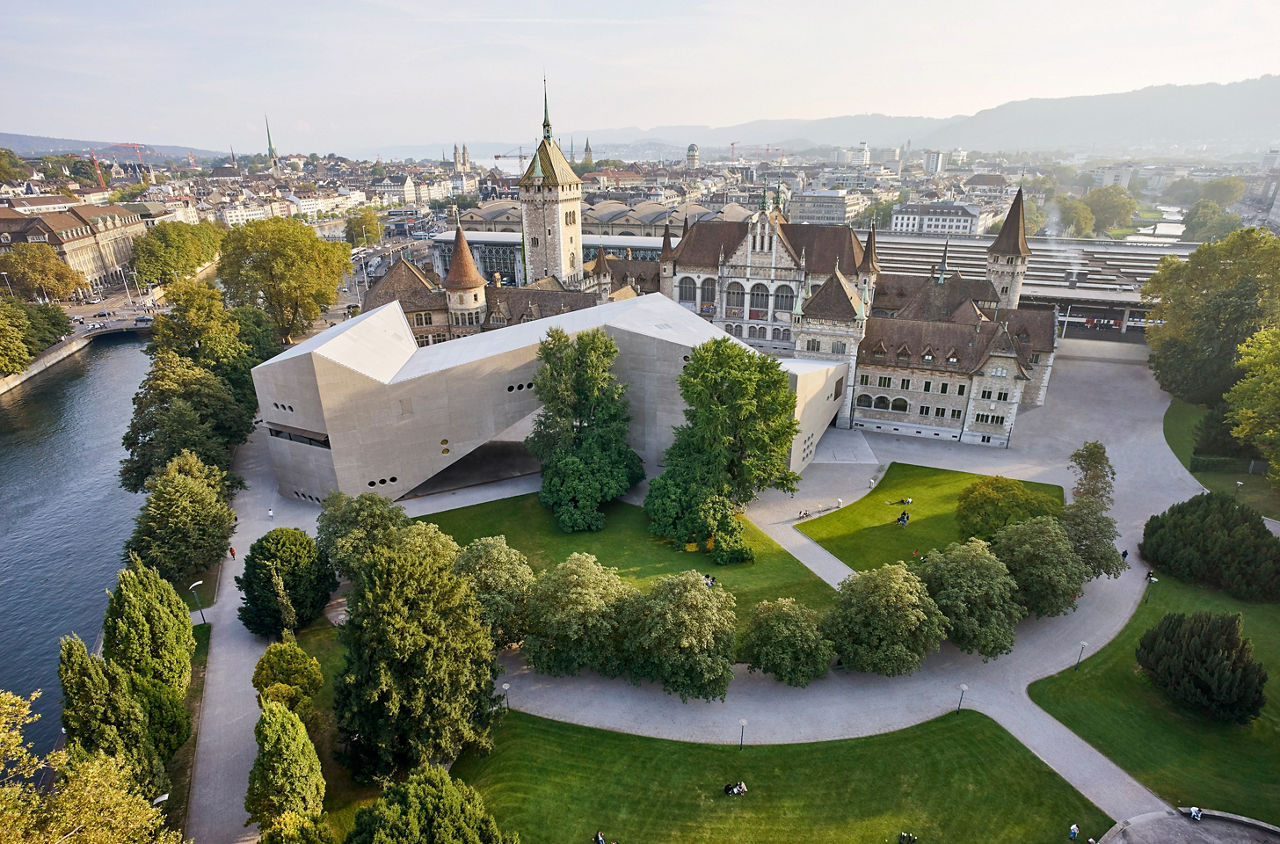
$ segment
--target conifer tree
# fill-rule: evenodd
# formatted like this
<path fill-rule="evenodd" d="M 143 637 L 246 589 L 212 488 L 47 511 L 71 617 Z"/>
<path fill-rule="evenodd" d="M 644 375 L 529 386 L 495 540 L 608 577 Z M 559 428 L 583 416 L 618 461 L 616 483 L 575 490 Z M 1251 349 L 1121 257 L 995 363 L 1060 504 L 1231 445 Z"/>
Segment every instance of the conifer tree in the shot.
<path fill-rule="evenodd" d="M 1202 711 L 1217 720 L 1245 724 L 1258 717 L 1266 700 L 1263 692 L 1267 678 L 1266 669 L 1254 660 L 1251 640 L 1242 637 L 1242 620 L 1239 614 L 1196 612 L 1189 616 L 1179 613 L 1168 613 L 1158 624 L 1143 635 L 1136 651 L 1137 662 L 1150 674 L 1153 681 L 1175 700 Z"/>
<path fill-rule="evenodd" d="M 221 561 L 234 530 L 235 516 L 227 502 L 225 476 L 215 467 L 210 467 L 185 450 L 167 463 L 162 473 L 147 482 L 147 499 L 135 520 L 135 528 L 125 546 L 126 562 L 130 553 L 138 555 L 143 564 L 154 568 L 165 578 L 183 585 L 188 577 Z"/>
<path fill-rule="evenodd" d="M 436 766 L 426 766 L 412 774 L 406 781 L 389 786 L 375 804 L 358 810 L 353 830 L 344 844 L 382 844 L 386 842 L 431 842 L 435 844 L 520 844 L 516 833 L 502 833 L 478 792 L 466 784 L 452 778 L 448 772 Z"/>
<path fill-rule="evenodd" d="M 295 528 L 275 528 L 253 543 L 245 560 L 243 574 L 235 578 L 236 585 L 243 593 L 243 603 L 238 612 L 240 620 L 251 632 L 275 637 L 285 630 L 294 630 L 319 616 L 337 584 L 332 571 L 319 560 L 315 543 L 305 532 Z"/>
<path fill-rule="evenodd" d="M 129 553 L 126 568 L 119 571 L 117 589 L 110 594 L 103 624 L 103 654 L 106 659 L 118 663 L 137 676 L 161 682 L 173 690 L 181 701 L 190 683 L 191 662 L 195 649 L 190 612 L 171 584 L 160 577 L 156 570 L 143 565 L 137 554 Z"/>
<path fill-rule="evenodd" d="M 267 701 L 254 730 L 259 752 L 250 773 L 244 804 L 251 821 L 267 827 L 287 811 L 308 816 L 322 812 L 325 786 L 319 759 L 302 722 L 295 714 L 280 704 Z"/>

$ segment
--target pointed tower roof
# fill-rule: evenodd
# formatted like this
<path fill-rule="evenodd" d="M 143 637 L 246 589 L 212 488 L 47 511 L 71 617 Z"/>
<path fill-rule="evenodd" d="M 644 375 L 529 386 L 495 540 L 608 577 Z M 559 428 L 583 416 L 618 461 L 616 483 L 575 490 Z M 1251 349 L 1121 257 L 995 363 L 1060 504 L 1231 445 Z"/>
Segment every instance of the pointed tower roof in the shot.
<path fill-rule="evenodd" d="M 949 237 L 946 238 L 940 264 L 937 267 L 937 276 L 934 282 L 940 285 L 945 283 L 947 268 L 947 261 L 949 249 Z"/>
<path fill-rule="evenodd" d="M 551 140 L 551 124 L 549 116 L 549 107 L 546 82 L 544 75 L 544 110 L 543 133 L 543 139 L 548 141 Z"/>
<path fill-rule="evenodd" d="M 465 290 L 485 287 L 486 281 L 478 270 L 461 226 L 459 224 L 455 233 L 453 257 L 450 268 L 443 282 L 443 286 L 449 290 Z"/>
<path fill-rule="evenodd" d="M 876 228 L 873 222 L 863 252 L 862 260 L 857 269 L 858 274 L 879 274 L 881 270 L 876 252 Z"/>
<path fill-rule="evenodd" d="M 519 182 L 519 187 L 535 187 L 570 186 L 581 185 L 582 181 L 573 170 L 568 161 L 551 135 L 551 127 L 544 80 L 544 108 L 543 139 L 533 154 L 530 165 Z"/>
<path fill-rule="evenodd" d="M 682 232 L 682 240 L 688 236 L 690 227 L 689 220 L 688 212 L 686 209 L 686 212 L 683 223 Z"/>
<path fill-rule="evenodd" d="M 674 252 L 671 241 L 671 231 L 669 223 L 664 225 L 663 241 L 659 259 L 660 261 L 671 260 L 674 256 Z"/>
<path fill-rule="evenodd" d="M 1020 186 L 1015 197 L 998 236 L 988 249 L 988 254 L 999 255 L 1016 255 L 1027 258 L 1031 253 L 1026 240 L 1023 191 Z"/>
<path fill-rule="evenodd" d="M 264 122 L 266 127 L 266 131 L 268 144 L 268 157 L 273 159 L 276 158 L 276 152 L 271 137 L 269 125 L 269 121 L 266 115 L 264 115 Z"/>

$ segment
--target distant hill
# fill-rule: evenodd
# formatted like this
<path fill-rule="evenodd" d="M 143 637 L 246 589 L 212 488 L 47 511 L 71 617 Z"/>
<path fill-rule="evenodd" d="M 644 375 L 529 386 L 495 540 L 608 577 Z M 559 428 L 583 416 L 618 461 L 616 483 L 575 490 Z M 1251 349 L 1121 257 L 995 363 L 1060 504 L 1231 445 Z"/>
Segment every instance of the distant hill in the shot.
<path fill-rule="evenodd" d="M 101 156 L 105 150 L 108 155 L 125 154 L 133 158 L 133 149 L 120 150 L 113 142 L 59 138 L 0 132 L 0 148 L 11 148 L 18 156 L 34 156 L 72 153 L 81 154 L 93 149 Z M 167 159 L 181 159 L 192 153 L 197 159 L 209 159 L 225 156 L 226 152 L 181 146 L 159 145 L 148 145 L 143 151 L 143 158 L 150 163 L 161 163 Z"/>

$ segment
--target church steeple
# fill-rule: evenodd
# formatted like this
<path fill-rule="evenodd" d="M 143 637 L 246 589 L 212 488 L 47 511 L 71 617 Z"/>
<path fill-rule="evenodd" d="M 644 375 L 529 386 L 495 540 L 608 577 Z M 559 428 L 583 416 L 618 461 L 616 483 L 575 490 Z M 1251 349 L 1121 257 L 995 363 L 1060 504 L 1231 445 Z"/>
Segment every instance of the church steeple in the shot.
<path fill-rule="evenodd" d="M 277 154 L 271 138 L 271 135 L 269 125 L 269 121 L 264 114 L 264 121 L 266 128 L 266 132 L 268 144 L 268 157 L 273 160 L 277 158 Z"/>
<path fill-rule="evenodd" d="M 876 252 L 876 228 L 873 222 L 864 249 L 863 259 L 857 269 L 858 275 L 866 275 L 879 274 L 881 270 Z"/>
<path fill-rule="evenodd" d="M 987 277 L 999 295 L 999 307 L 1015 309 L 1019 307 L 1021 291 L 1025 278 L 1031 252 L 1026 240 L 1023 189 L 1019 188 L 997 238 L 987 250 Z"/>
<path fill-rule="evenodd" d="M 544 140 L 551 140 L 551 123 L 549 115 L 549 108 L 546 84 L 546 80 L 544 76 L 544 109 L 543 136 Z"/>

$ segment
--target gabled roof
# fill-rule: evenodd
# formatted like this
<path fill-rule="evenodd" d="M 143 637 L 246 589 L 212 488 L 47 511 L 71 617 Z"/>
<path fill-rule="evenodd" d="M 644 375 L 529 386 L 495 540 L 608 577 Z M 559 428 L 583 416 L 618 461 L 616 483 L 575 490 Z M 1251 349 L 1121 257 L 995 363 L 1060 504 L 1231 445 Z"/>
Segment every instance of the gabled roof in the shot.
<path fill-rule="evenodd" d="M 451 264 L 443 285 L 446 289 L 455 290 L 475 289 L 485 286 L 486 282 L 478 270 L 460 224 L 455 231 L 454 248 Z"/>
<path fill-rule="evenodd" d="M 855 270 L 861 263 L 863 256 L 863 247 L 852 230 L 844 226 L 783 223 L 778 228 L 796 254 L 805 253 L 805 272 L 821 277 L 834 272 L 837 263 L 847 271 Z"/>
<path fill-rule="evenodd" d="M 533 155 L 533 159 L 519 183 L 519 187 L 550 186 L 566 186 L 581 185 L 582 181 L 573 170 L 563 153 L 552 139 L 544 138 Z"/>
<path fill-rule="evenodd" d="M 853 284 L 849 283 L 839 271 L 832 273 L 817 291 L 805 301 L 802 307 L 802 314 L 807 318 L 853 322 L 863 310 L 862 303 Z"/>
<path fill-rule="evenodd" d="M 365 296 L 362 310 L 371 310 L 393 301 L 399 301 L 405 313 L 444 309 L 446 305 L 439 285 L 440 279 L 434 271 L 422 271 L 411 261 L 402 259 L 396 262 Z"/>
<path fill-rule="evenodd" d="M 721 254 L 730 255 L 746 237 L 749 231 L 749 223 L 743 222 L 701 221 L 690 227 L 687 235 L 682 238 L 674 253 L 677 266 L 713 268 L 718 267 Z"/>
<path fill-rule="evenodd" d="M 988 249 L 988 254 L 997 255 L 1016 255 L 1024 257 L 1030 256 L 1031 252 L 1026 240 L 1023 200 L 1023 190 L 1019 188 L 997 238 Z"/>
<path fill-rule="evenodd" d="M 949 275 L 942 284 L 928 283 L 916 288 L 914 296 L 897 311 L 897 317 L 903 319 L 950 321 L 962 307 L 971 302 L 992 303 L 999 301 L 999 297 L 990 281 L 986 279 L 965 279 L 957 272 Z"/>

